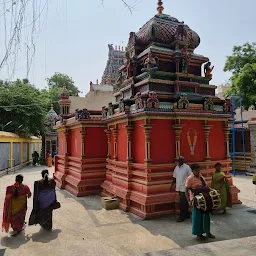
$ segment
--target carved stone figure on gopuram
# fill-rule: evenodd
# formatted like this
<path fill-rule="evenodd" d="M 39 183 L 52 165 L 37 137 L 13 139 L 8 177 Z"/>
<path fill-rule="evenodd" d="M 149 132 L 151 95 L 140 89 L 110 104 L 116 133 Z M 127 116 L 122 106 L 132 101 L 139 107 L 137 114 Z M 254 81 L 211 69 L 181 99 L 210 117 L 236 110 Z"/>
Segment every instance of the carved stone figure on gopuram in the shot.
<path fill-rule="evenodd" d="M 200 43 L 200 36 L 182 21 L 164 13 L 163 1 L 158 1 L 157 14 L 144 24 L 138 32 L 131 32 L 128 38 L 124 63 L 117 72 L 115 89 L 113 93 L 115 100 L 102 108 L 101 112 L 85 107 L 73 113 L 66 113 L 70 108 L 68 98 L 62 99 L 61 104 L 66 106 L 61 116 L 66 122 L 58 122 L 55 128 L 59 130 L 59 154 L 56 158 L 54 176 L 59 187 L 67 190 L 77 196 L 83 196 L 97 194 L 120 198 L 119 206 L 122 210 L 131 212 L 143 218 L 151 218 L 165 214 L 175 214 L 179 212 L 178 194 L 174 191 L 170 191 L 176 159 L 183 155 L 187 164 L 199 163 L 206 181 L 210 185 L 214 167 L 217 162 L 222 163 L 222 169 L 230 183 L 230 197 L 233 204 L 239 204 L 238 194 L 240 191 L 234 185 L 230 174 L 229 131 L 229 120 L 232 109 L 228 101 L 222 100 L 215 95 L 216 85 L 210 85 L 212 68 L 208 58 L 197 53 L 196 49 Z"/>

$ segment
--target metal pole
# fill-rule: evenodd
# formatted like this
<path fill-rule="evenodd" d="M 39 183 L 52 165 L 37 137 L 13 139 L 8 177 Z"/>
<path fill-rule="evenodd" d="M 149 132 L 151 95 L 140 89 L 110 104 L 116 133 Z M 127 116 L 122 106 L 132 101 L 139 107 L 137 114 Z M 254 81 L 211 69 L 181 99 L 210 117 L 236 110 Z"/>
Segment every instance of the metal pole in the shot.
<path fill-rule="evenodd" d="M 232 96 L 232 152 L 233 150 L 232 155 L 232 159 L 233 171 L 234 177 L 236 174 L 236 170 L 235 155 L 236 155 L 235 152 L 235 111 L 236 107 L 235 98 L 236 97 Z"/>
<path fill-rule="evenodd" d="M 242 102 L 242 98 L 240 95 L 240 106 L 241 112 L 240 110 L 241 114 L 242 130 L 242 139 L 243 149 L 244 163 L 244 167 L 245 175 L 247 175 L 246 166 L 246 160 L 245 145 L 245 136 L 244 131 L 243 116 L 243 112 L 242 114 L 243 107 Z"/>

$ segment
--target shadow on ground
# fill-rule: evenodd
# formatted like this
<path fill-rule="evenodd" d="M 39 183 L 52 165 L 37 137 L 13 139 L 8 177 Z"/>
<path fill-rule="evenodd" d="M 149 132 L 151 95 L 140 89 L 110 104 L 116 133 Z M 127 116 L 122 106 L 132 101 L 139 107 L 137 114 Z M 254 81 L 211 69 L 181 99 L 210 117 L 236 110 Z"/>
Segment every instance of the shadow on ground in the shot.
<path fill-rule="evenodd" d="M 216 239 L 209 239 L 205 241 L 199 241 L 191 235 L 191 221 L 187 221 L 180 223 L 176 223 L 175 217 L 163 217 L 158 219 L 152 220 L 147 220 L 140 223 L 143 227 L 150 231 L 153 235 L 157 236 L 159 235 L 167 237 L 171 239 L 181 247 L 185 247 L 202 243 L 206 243 L 226 240 L 242 238 L 252 236 L 256 236 L 256 215 L 248 211 L 256 210 L 244 205 L 238 205 L 240 206 L 235 206 L 231 209 L 228 210 L 227 214 L 224 215 L 222 214 L 211 215 L 211 231 L 216 237 Z"/>
<path fill-rule="evenodd" d="M 24 231 L 17 236 L 18 237 L 14 237 L 8 236 L 2 237 L 1 241 L 1 245 L 4 247 L 7 247 L 11 249 L 17 249 L 28 242 L 30 240 L 29 236 L 24 234 Z"/>
<path fill-rule="evenodd" d="M 60 229 L 56 229 L 51 231 L 44 230 L 42 227 L 39 231 L 39 232 L 32 234 L 32 238 L 31 236 L 33 242 L 47 243 L 53 240 L 57 239 L 58 236 L 61 231 Z"/>
<path fill-rule="evenodd" d="M 17 249 L 28 242 L 31 238 L 33 242 L 46 243 L 47 243 L 53 240 L 57 239 L 58 236 L 61 231 L 62 230 L 58 229 L 50 231 L 45 230 L 41 228 L 39 231 L 39 232 L 32 234 L 32 236 L 25 235 L 24 232 L 24 231 L 16 237 L 6 236 L 1 239 L 1 246 L 6 247 L 12 249 Z M 1 249 L 0 251 L 0 256 L 1 256 Z"/>
<path fill-rule="evenodd" d="M 128 223 L 139 224 L 155 236 L 164 236 L 172 240 L 181 247 L 185 247 L 202 243 L 207 243 L 226 240 L 235 239 L 253 236 L 256 236 L 256 209 L 242 205 L 237 205 L 228 209 L 225 215 L 221 214 L 211 215 L 211 232 L 216 235 L 216 239 L 210 239 L 202 242 L 197 240 L 191 233 L 191 219 L 181 223 L 176 223 L 176 216 L 167 216 L 149 220 L 144 220 L 130 213 L 125 213 L 120 210 L 120 214 L 126 214 L 128 217 L 126 223 L 118 223 L 118 225 Z M 58 191 L 66 198 L 72 198 L 81 204 L 88 213 L 96 227 L 116 225 L 114 224 L 102 224 L 97 220 L 97 216 L 93 212 L 102 210 L 100 196 L 92 196 L 80 198 L 75 197 L 63 190 Z"/>

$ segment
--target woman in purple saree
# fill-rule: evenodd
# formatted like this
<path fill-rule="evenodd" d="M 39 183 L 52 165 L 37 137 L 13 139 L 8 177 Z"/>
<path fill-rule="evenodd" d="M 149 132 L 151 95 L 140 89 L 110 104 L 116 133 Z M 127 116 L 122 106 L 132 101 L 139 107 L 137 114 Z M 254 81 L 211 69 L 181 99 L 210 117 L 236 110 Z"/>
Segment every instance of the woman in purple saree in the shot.
<path fill-rule="evenodd" d="M 29 225 L 33 225 L 40 224 L 43 228 L 47 230 L 51 230 L 52 228 L 52 211 L 55 209 L 60 208 L 57 205 L 59 204 L 56 199 L 56 193 L 55 189 L 56 185 L 55 181 L 53 179 L 49 179 L 49 175 L 48 170 L 44 170 L 43 169 L 42 174 L 43 179 L 38 181 L 35 181 L 34 186 L 34 191 L 33 208 L 29 221 Z"/>

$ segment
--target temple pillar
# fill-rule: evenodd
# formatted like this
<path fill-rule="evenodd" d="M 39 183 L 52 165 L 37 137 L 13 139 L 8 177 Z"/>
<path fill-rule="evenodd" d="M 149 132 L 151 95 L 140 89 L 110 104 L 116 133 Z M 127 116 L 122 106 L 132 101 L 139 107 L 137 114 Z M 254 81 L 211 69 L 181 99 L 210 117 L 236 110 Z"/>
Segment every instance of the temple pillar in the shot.
<path fill-rule="evenodd" d="M 10 142 L 10 148 L 9 163 L 9 167 L 12 168 L 13 166 L 13 142 Z"/>
<path fill-rule="evenodd" d="M 85 140 L 86 128 L 84 127 L 82 127 L 80 132 L 81 136 L 81 158 L 84 159 L 85 157 Z"/>
<path fill-rule="evenodd" d="M 182 127 L 180 119 L 177 119 L 175 122 L 175 124 L 173 126 L 175 134 L 175 140 L 176 150 L 176 154 L 175 152 L 176 159 L 178 159 L 181 153 L 180 144 L 180 137 L 182 129 Z"/>
<path fill-rule="evenodd" d="M 60 182 L 60 186 L 62 186 L 59 188 L 64 188 L 65 186 L 65 179 L 68 173 L 68 166 L 69 168 L 68 161 L 68 143 L 69 131 L 67 128 L 64 133 L 64 172 L 61 178 Z"/>
<path fill-rule="evenodd" d="M 23 163 L 23 142 L 20 142 L 20 165 L 24 164 Z"/>
<path fill-rule="evenodd" d="M 204 129 L 204 133 L 205 149 L 205 161 L 211 161 L 211 159 L 209 149 L 209 133 L 212 126 L 208 124 L 208 121 L 206 120 L 205 119 L 203 127 Z"/>
<path fill-rule="evenodd" d="M 32 143 L 28 142 L 27 145 L 28 145 L 27 152 L 27 158 L 30 163 L 31 158 L 30 157 L 31 153 L 32 155 L 30 145 Z"/>
<path fill-rule="evenodd" d="M 230 143 L 229 139 L 230 131 L 230 126 L 228 122 L 225 122 L 224 126 L 223 130 L 224 129 L 225 138 L 226 150 L 226 159 L 229 160 L 230 160 L 230 150 L 229 143 Z"/>
<path fill-rule="evenodd" d="M 137 75 L 137 66 L 138 62 L 137 59 L 133 59 L 132 64 L 133 70 L 132 68 L 133 72 L 133 78 L 135 79 Z"/>
<path fill-rule="evenodd" d="M 117 142 L 118 130 L 116 127 L 112 129 L 112 131 L 114 138 L 114 160 L 117 160 L 117 144 L 118 146 Z"/>
<path fill-rule="evenodd" d="M 67 156 L 68 156 L 68 141 L 69 131 L 67 128 L 64 133 L 64 155 Z"/>
<path fill-rule="evenodd" d="M 179 60 L 175 60 L 176 69 L 176 73 L 179 73 L 179 69 L 180 61 Z"/>
<path fill-rule="evenodd" d="M 132 136 L 133 127 L 130 121 L 126 127 L 125 125 L 127 136 L 127 159 L 125 159 L 129 162 L 132 162 L 133 160 L 131 151 L 133 150 L 131 150 Z"/>
<path fill-rule="evenodd" d="M 179 85 L 175 85 L 175 92 L 179 92 L 180 88 L 179 89 Z"/>
<path fill-rule="evenodd" d="M 111 131 L 109 128 L 105 130 L 105 132 L 107 136 L 108 149 L 107 154 L 107 159 L 110 159 L 111 153 L 110 155 L 111 145 Z"/>
<path fill-rule="evenodd" d="M 143 125 L 145 134 L 145 158 L 144 163 L 151 163 L 150 146 L 150 137 L 152 128 L 152 124 L 150 124 L 150 120 L 149 119 L 145 119 L 145 124 Z"/>
<path fill-rule="evenodd" d="M 251 160 L 250 167 L 247 171 L 251 173 L 256 173 L 256 120 L 253 120 L 248 122 L 248 126 L 250 130 L 250 136 L 251 152 Z"/>

